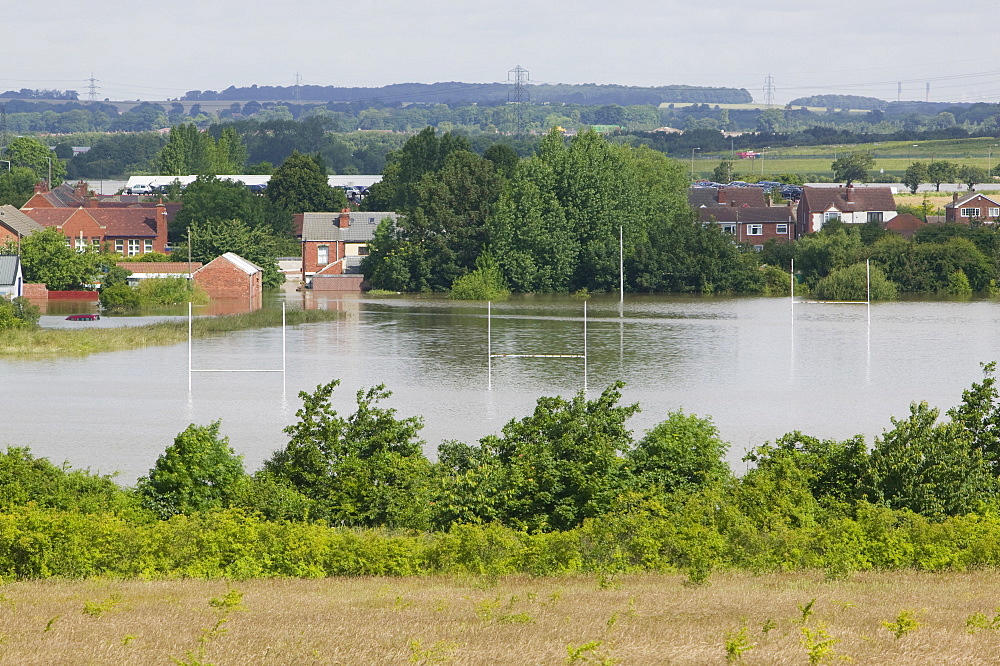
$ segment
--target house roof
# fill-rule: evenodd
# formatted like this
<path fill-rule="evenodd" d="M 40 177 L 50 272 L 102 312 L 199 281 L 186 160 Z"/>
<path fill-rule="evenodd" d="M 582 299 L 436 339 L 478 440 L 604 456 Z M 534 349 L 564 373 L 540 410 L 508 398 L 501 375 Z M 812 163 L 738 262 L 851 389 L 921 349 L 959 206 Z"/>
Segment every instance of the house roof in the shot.
<path fill-rule="evenodd" d="M 48 191 L 35 193 L 32 198 L 40 197 L 53 207 L 62 208 L 69 207 L 74 208 L 83 205 L 83 199 L 79 197 L 75 188 L 64 182 L 58 186 Z"/>
<path fill-rule="evenodd" d="M 794 223 L 794 218 L 789 208 L 784 206 L 764 207 L 742 207 L 720 206 L 711 208 L 703 208 L 699 210 L 699 218 L 701 222 L 706 223 L 711 221 L 722 222 L 753 222 Z"/>
<path fill-rule="evenodd" d="M 26 215 L 44 227 L 63 226 L 70 217 L 81 210 L 105 230 L 105 237 L 156 237 L 156 208 L 28 208 L 21 211 Z"/>
<path fill-rule="evenodd" d="M 979 197 L 991 202 L 997 206 L 1000 206 L 1000 201 L 998 201 L 994 198 L 979 192 L 971 192 L 945 205 L 945 208 L 959 208 L 965 205 L 969 202 Z"/>
<path fill-rule="evenodd" d="M 19 274 L 20 260 L 18 255 L 0 255 L 0 286 L 13 286 Z"/>
<path fill-rule="evenodd" d="M 128 270 L 134 274 L 153 275 L 162 275 L 187 274 L 189 269 L 189 264 L 186 262 L 117 262 L 116 266 Z M 195 271 L 202 267 L 202 262 L 192 262 L 190 265 L 191 270 Z"/>
<path fill-rule="evenodd" d="M 835 209 L 845 213 L 852 212 L 875 211 L 896 211 L 896 204 L 890 188 L 886 187 L 850 187 L 803 187 L 799 206 L 810 214 Z"/>
<path fill-rule="evenodd" d="M 742 206 L 763 207 L 767 205 L 763 190 L 757 187 L 726 187 L 722 188 L 708 187 L 688 188 L 688 202 L 693 208 L 720 206 Z"/>
<path fill-rule="evenodd" d="M 217 257 L 197 270 L 199 272 L 206 269 L 217 262 L 226 261 L 230 263 L 248 275 L 252 275 L 262 271 L 262 268 L 232 252 L 228 252 L 218 257 Z"/>
<path fill-rule="evenodd" d="M 313 213 L 307 212 L 303 214 L 302 241 L 329 241 L 366 243 L 371 240 L 375 231 L 380 223 L 385 219 L 398 217 L 397 213 L 387 212 L 349 212 L 350 219 L 348 228 L 341 228 L 336 224 L 341 213 L 335 212 L 319 212 Z"/>
<path fill-rule="evenodd" d="M 102 226 L 106 228 L 106 236 L 114 237 L 118 236 L 129 237 L 156 236 L 156 208 L 92 208 L 84 210 Z"/>
<path fill-rule="evenodd" d="M 904 213 L 895 216 L 884 225 L 886 229 L 900 234 L 905 238 L 911 238 L 917 230 L 928 224 L 912 214 Z"/>
<path fill-rule="evenodd" d="M 35 232 L 43 229 L 42 225 L 35 221 L 13 206 L 9 205 L 4 205 L 0 207 L 0 224 L 2 224 L 21 236 L 27 236 Z"/>

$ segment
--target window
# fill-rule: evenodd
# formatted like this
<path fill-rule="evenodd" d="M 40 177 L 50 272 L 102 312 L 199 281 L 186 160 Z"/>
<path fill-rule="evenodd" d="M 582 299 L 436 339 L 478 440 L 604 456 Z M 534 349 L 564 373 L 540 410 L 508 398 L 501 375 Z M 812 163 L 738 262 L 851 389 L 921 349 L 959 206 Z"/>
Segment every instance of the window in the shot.
<path fill-rule="evenodd" d="M 140 253 L 140 244 L 138 239 L 128 239 L 128 256 L 134 256 Z"/>
<path fill-rule="evenodd" d="M 754 245 L 753 247 L 755 251 L 762 251 L 764 247 L 763 245 Z"/>
<path fill-rule="evenodd" d="M 79 237 L 75 239 L 75 247 L 77 252 L 84 252 L 87 247 L 86 241 L 83 237 Z"/>
<path fill-rule="evenodd" d="M 90 240 L 92 246 L 96 248 L 99 247 L 100 243 L 100 238 L 98 237 L 92 237 Z"/>
<path fill-rule="evenodd" d="M 115 252 L 119 254 L 123 254 L 124 250 L 124 241 L 121 239 L 115 239 Z"/>
<path fill-rule="evenodd" d="M 777 224 L 775 227 L 775 234 L 788 234 L 788 224 Z"/>
<path fill-rule="evenodd" d="M 995 208 L 991 207 L 990 209 L 989 207 L 989 217 L 993 218 L 1000 217 L 1000 208 Z"/>
<path fill-rule="evenodd" d="M 722 230 L 727 233 L 734 234 L 735 236 L 736 230 L 736 224 L 720 224 Z"/>
<path fill-rule="evenodd" d="M 747 224 L 747 235 L 762 235 L 763 228 L 763 224 Z"/>
<path fill-rule="evenodd" d="M 824 214 L 824 222 L 828 222 L 834 220 L 841 220 L 841 215 L 840 211 L 829 211 Z"/>
<path fill-rule="evenodd" d="M 869 211 L 867 214 L 867 223 L 876 222 L 881 223 L 883 220 L 883 212 L 879 211 Z"/>
<path fill-rule="evenodd" d="M 367 246 L 366 245 L 362 245 L 358 247 L 358 255 L 361 256 L 366 256 L 369 254 L 369 250 Z"/>
<path fill-rule="evenodd" d="M 962 208 L 960 211 L 960 216 L 968 218 L 978 218 L 980 215 L 980 208 Z"/>
<path fill-rule="evenodd" d="M 152 240 L 145 240 L 144 243 L 144 247 L 143 252 L 145 253 L 149 253 L 153 251 L 153 244 Z"/>
<path fill-rule="evenodd" d="M 329 263 L 329 245 L 319 245 L 317 248 L 317 263 L 321 265 L 325 265 Z"/>

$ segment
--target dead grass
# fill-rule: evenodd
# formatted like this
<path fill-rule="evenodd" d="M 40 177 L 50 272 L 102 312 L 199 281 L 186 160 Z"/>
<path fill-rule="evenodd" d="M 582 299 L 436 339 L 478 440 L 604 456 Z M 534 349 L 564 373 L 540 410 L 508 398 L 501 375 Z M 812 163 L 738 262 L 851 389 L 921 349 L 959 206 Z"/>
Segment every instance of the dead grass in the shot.
<path fill-rule="evenodd" d="M 208 641 L 200 660 L 216 664 L 567 664 L 571 645 L 581 663 L 663 664 L 725 664 L 725 638 L 745 625 L 752 648 L 742 654 L 744 664 L 803 664 L 809 661 L 802 639 L 800 607 L 816 599 L 806 625 L 812 629 L 822 626 L 836 641 L 832 651 L 861 664 L 992 664 L 1000 661 L 1000 631 L 967 632 L 966 619 L 976 612 L 993 617 L 1000 602 L 1000 572 L 978 572 L 966 574 L 857 574 L 850 581 L 825 582 L 820 574 L 743 575 L 717 573 L 708 587 L 686 587 L 681 576 L 650 575 L 622 577 L 602 586 L 594 577 L 481 579 L 445 577 L 242 581 L 230 585 L 243 593 L 245 611 L 233 613 L 220 634 Z M 6 664 L 159 664 L 198 656 L 199 636 L 216 622 L 219 611 L 207 602 L 228 592 L 225 581 L 88 581 L 13 582 L 0 587 L 0 654 Z M 897 639 L 881 623 L 895 620 L 902 610 L 914 610 L 919 628 Z M 85 602 L 104 602 L 118 594 L 121 601 L 97 617 L 83 612 Z"/>

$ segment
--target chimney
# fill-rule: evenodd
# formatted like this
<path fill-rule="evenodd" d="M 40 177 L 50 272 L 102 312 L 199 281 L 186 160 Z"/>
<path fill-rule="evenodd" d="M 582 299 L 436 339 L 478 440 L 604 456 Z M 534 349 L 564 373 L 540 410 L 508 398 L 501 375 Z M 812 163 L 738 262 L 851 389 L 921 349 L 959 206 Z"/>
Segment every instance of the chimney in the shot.
<path fill-rule="evenodd" d="M 162 202 L 155 206 L 156 211 L 155 215 L 156 231 L 157 238 L 156 242 L 159 247 L 156 251 L 163 252 L 166 250 L 168 226 L 167 219 L 166 207 Z"/>
<path fill-rule="evenodd" d="M 726 191 L 726 187 L 719 187 L 718 189 L 717 200 L 719 204 L 727 204 Z"/>
<path fill-rule="evenodd" d="M 35 183 L 33 190 L 35 194 L 44 193 L 48 191 L 47 183 L 43 180 Z"/>
<path fill-rule="evenodd" d="M 953 193 L 953 203 L 958 201 L 959 197 L 959 193 L 956 191 L 954 192 Z"/>
<path fill-rule="evenodd" d="M 77 182 L 74 188 L 74 192 L 77 197 L 84 199 L 88 197 L 88 184 L 81 180 Z"/>
<path fill-rule="evenodd" d="M 848 203 L 853 201 L 853 195 L 854 189 L 853 185 L 848 185 L 846 189 L 846 194 L 845 199 Z"/>
<path fill-rule="evenodd" d="M 337 225 L 339 228 L 344 229 L 348 228 L 350 225 L 350 208 L 343 208 L 338 216 Z"/>

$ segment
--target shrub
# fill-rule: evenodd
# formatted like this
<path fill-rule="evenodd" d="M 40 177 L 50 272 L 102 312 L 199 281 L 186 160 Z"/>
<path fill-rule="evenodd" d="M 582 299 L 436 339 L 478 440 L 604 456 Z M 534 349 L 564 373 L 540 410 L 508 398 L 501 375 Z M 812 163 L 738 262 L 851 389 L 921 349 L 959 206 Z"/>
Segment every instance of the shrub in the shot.
<path fill-rule="evenodd" d="M 865 263 L 857 263 L 850 266 L 831 271 L 829 275 L 818 282 L 814 292 L 819 299 L 849 301 L 866 301 L 868 296 L 867 281 L 867 271 Z M 898 290 L 895 284 L 886 278 L 885 273 L 876 266 L 871 266 L 870 273 L 870 296 L 872 301 L 881 300 L 894 300 L 897 296 Z"/>

